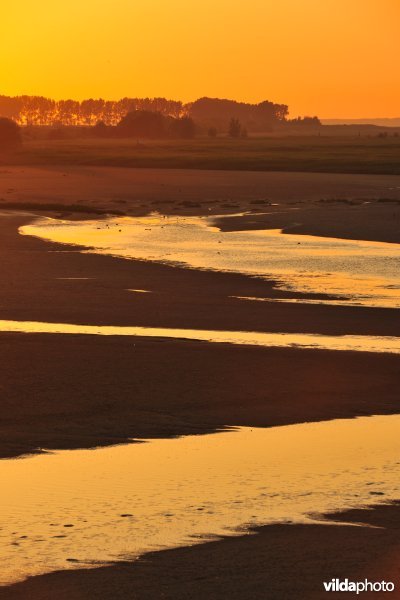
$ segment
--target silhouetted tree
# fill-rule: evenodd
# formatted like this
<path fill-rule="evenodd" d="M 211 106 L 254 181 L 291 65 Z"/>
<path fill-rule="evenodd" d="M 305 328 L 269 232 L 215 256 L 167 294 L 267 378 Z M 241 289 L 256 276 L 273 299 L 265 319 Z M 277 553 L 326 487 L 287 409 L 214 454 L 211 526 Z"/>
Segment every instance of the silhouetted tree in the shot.
<path fill-rule="evenodd" d="M 242 128 L 239 120 L 233 117 L 230 121 L 229 128 L 228 132 L 230 137 L 234 138 L 238 138 L 240 136 Z"/>
<path fill-rule="evenodd" d="M 321 126 L 321 123 L 317 116 L 312 117 L 308 116 L 303 116 L 305 117 L 299 117 L 292 119 L 289 120 L 288 123 L 290 125 L 313 126 Z"/>
<path fill-rule="evenodd" d="M 285 122 L 288 114 L 288 106 L 265 101 L 258 104 L 253 104 L 238 102 L 232 100 L 203 97 L 184 107 L 187 113 L 196 121 L 208 127 L 216 127 L 223 130 L 229 126 L 229 117 L 237 119 L 250 130 L 255 131 L 266 131 L 270 130 L 272 126 Z"/>
<path fill-rule="evenodd" d="M 94 127 L 93 128 L 93 132 L 94 136 L 101 138 L 104 137 L 109 137 L 111 134 L 112 127 L 106 125 L 104 121 L 98 121 Z"/>
<path fill-rule="evenodd" d="M 13 120 L 6 118 L 0 118 L 0 151 L 5 151 L 14 150 L 20 146 L 22 141 L 19 127 Z"/>
<path fill-rule="evenodd" d="M 170 131 L 172 136 L 175 137 L 187 139 L 193 138 L 195 135 L 195 131 L 196 129 L 194 121 L 189 117 L 183 117 L 176 119 L 172 119 L 170 125 Z"/>
<path fill-rule="evenodd" d="M 120 122 L 118 125 L 118 133 L 122 136 L 133 137 L 156 138 L 161 138 L 165 136 L 166 132 L 166 118 L 161 113 L 144 110 L 137 110 L 128 113 Z"/>

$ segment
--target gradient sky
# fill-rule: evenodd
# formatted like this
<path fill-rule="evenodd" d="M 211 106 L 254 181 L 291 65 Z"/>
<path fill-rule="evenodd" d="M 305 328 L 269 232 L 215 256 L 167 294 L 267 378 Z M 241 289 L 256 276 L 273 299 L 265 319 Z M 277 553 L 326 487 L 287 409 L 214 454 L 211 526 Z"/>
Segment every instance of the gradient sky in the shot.
<path fill-rule="evenodd" d="M 292 116 L 304 114 L 343 118 L 400 116 L 400 79 L 398 75 L 398 59 L 400 55 L 400 0 L 17 0 L 2 0 L 0 27 L 0 94 L 37 94 L 60 98 L 105 97 L 112 100 L 127 96 L 161 96 L 189 101 L 201 96 L 224 97 L 253 102 L 268 99 L 289 104 Z"/>

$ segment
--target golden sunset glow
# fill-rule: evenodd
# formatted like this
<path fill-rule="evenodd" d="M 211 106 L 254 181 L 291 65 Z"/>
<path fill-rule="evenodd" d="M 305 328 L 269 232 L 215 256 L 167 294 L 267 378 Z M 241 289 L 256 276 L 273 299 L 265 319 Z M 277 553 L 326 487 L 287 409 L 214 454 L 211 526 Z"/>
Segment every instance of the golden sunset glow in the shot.
<path fill-rule="evenodd" d="M 58 98 L 103 97 L 107 98 L 161 96 L 191 101 L 201 96 L 224 97 L 254 102 L 266 99 L 289 104 L 292 116 L 299 114 L 316 114 L 322 117 L 397 117 L 400 113 L 400 84 L 393 66 L 400 49 L 398 30 L 400 6 L 397 0 L 285 0 L 272 2 L 268 0 L 193 0 L 189 3 L 182 0 L 71 0 L 65 2 L 50 0 L 22 0 L 18 3 L 5 1 L 0 24 L 0 47 L 1 95 L 35 94 Z"/>
<path fill-rule="evenodd" d="M 400 0 L 0 0 L 0 484 L 0 600 L 116 600 L 145 599 L 238 600 L 325 600 L 327 591 L 392 592 L 399 578 L 400 518 L 399 455 L 400 287 Z"/>

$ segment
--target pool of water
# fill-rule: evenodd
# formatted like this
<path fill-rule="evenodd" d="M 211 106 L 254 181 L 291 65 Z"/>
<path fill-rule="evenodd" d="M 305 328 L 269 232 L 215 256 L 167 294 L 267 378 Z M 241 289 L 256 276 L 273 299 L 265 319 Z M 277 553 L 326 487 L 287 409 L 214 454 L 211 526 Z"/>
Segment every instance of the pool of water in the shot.
<path fill-rule="evenodd" d="M 43 333 L 56 334 L 119 336 L 142 337 L 202 341 L 213 343 L 223 343 L 272 347 L 345 351 L 389 353 L 400 354 L 400 338 L 388 336 L 346 335 L 339 336 L 315 334 L 301 334 L 206 330 L 200 330 L 144 327 L 130 326 L 104 326 L 69 324 L 28 321 L 14 321 L 0 320 L 0 332 L 26 333 L 33 334 Z"/>
<path fill-rule="evenodd" d="M 399 497 L 400 416 L 377 416 L 261 429 L 244 428 L 207 435 L 146 442 L 92 450 L 63 451 L 20 459 L 0 461 L 0 478 L 3 484 L 0 499 L 0 583 L 4 585 L 37 574 L 63 569 L 98 566 L 100 557 L 103 563 L 131 559 L 149 551 L 198 543 L 214 536 L 243 534 L 243 528 L 270 523 L 304 523 L 321 520 L 327 512 L 390 501 Z"/>
<path fill-rule="evenodd" d="M 323 521 L 328 512 L 397 500 L 399 496 L 400 415 L 371 417 L 268 428 L 239 428 L 208 435 L 156 440 L 98 449 L 62 451 L 0 462 L 0 555 L 1 563 L 0 584 L 6 585 L 33 575 L 64 569 L 89 568 L 102 564 L 133 559 L 149 551 L 194 544 L 223 535 L 242 535 L 254 526 L 278 523 L 305 523 Z M 331 302 L 359 305 L 400 307 L 399 245 L 287 235 L 274 231 L 221 233 L 208 218 L 169 218 L 156 214 L 143 218 L 117 218 L 79 222 L 39 218 L 21 229 L 20 233 L 58 242 L 85 246 L 87 251 L 223 271 L 236 271 L 275 279 L 282 288 L 336 296 Z M 266 346 L 400 353 L 400 338 L 371 336 L 327 336 L 323 335 L 100 326 L 14 321 L 0 321 L 0 332 L 138 336 Z M 150 290 L 131 289 L 131 293 L 146 293 Z M 238 302 L 264 300 L 241 298 Z"/>
<path fill-rule="evenodd" d="M 20 232 L 25 235 L 32 235 L 56 242 L 86 246 L 92 251 L 124 257 L 186 265 L 195 268 L 238 272 L 272 278 L 281 289 L 314 294 L 325 294 L 336 298 L 317 301 L 366 306 L 400 307 L 400 245 L 386 243 L 328 238 L 302 235 L 283 234 L 278 230 L 223 232 L 213 225 L 213 219 L 204 217 L 169 217 L 157 214 L 144 217 L 130 217 L 85 221 L 71 221 L 41 218 L 21 228 Z"/>

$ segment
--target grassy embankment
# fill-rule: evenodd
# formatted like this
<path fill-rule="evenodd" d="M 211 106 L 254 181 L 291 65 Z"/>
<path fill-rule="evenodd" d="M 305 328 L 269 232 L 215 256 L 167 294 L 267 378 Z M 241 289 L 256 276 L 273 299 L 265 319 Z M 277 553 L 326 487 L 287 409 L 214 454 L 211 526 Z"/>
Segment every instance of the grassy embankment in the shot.
<path fill-rule="evenodd" d="M 258 137 L 236 140 L 221 137 L 216 139 L 200 138 L 184 141 L 180 140 L 142 141 L 119 139 L 83 139 L 26 141 L 21 150 L 1 162 L 5 164 L 42 166 L 55 165 L 184 168 L 228 170 L 335 172 L 348 173 L 400 174 L 400 137 L 335 137 L 322 135 L 303 137 Z"/>

